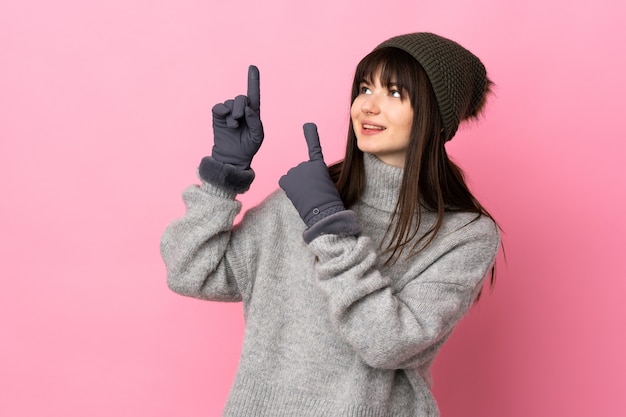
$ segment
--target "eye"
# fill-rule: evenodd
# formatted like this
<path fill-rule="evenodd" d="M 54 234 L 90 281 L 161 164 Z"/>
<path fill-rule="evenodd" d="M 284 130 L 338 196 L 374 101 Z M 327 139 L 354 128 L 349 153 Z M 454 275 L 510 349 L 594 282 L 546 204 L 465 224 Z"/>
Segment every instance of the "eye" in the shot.
<path fill-rule="evenodd" d="M 360 88 L 360 94 L 371 94 L 371 92 L 370 88 L 364 85 L 361 85 Z"/>
<path fill-rule="evenodd" d="M 395 98 L 402 98 L 402 95 L 400 91 L 392 89 L 391 91 L 390 89 L 390 95 Z"/>

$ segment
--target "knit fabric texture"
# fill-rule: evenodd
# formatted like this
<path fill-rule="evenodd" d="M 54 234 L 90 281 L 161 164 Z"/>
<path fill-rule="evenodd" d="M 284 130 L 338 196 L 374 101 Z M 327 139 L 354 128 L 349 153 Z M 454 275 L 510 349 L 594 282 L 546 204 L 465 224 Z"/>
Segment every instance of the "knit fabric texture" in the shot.
<path fill-rule="evenodd" d="M 161 239 L 161 253 L 167 269 L 169 287 L 177 293 L 206 300 L 242 301 L 246 328 L 237 372 L 223 412 L 223 416 L 287 417 L 438 417 L 439 412 L 431 391 L 430 366 L 457 323 L 469 310 L 495 257 L 500 236 L 492 219 L 468 213 L 448 213 L 434 242 L 418 255 L 387 266 L 380 249 L 399 194 L 403 170 L 384 164 L 374 156 L 365 153 L 366 186 L 361 200 L 348 210 L 355 213 L 363 233 L 358 236 L 327 233 L 320 235 L 307 244 L 301 237 L 306 226 L 283 191 L 278 189 L 259 205 L 248 210 L 238 224 L 232 225 L 241 207 L 233 192 L 208 182 L 191 186 L 183 193 L 187 214 L 169 224 Z M 435 213 L 423 212 L 424 228 L 430 227 L 436 220 Z M 224 337 L 218 333 L 205 336 L 212 339 Z"/>
<path fill-rule="evenodd" d="M 375 48 L 392 47 L 401 49 L 411 54 L 425 70 L 433 88 L 441 114 L 444 126 L 446 140 L 450 140 L 455 135 L 462 120 L 468 117 L 476 115 L 484 102 L 488 81 L 485 68 L 480 59 L 458 43 L 435 34 L 424 32 L 396 36 L 383 42 Z"/>

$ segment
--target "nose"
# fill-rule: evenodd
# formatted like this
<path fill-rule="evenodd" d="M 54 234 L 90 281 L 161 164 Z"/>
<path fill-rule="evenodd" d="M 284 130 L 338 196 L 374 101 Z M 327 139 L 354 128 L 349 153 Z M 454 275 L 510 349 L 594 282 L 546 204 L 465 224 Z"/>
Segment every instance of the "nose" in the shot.
<path fill-rule="evenodd" d="M 361 109 L 363 113 L 370 114 L 377 114 L 380 112 L 380 108 L 377 97 L 374 93 L 369 95 L 365 96 L 365 98 L 361 105 Z"/>

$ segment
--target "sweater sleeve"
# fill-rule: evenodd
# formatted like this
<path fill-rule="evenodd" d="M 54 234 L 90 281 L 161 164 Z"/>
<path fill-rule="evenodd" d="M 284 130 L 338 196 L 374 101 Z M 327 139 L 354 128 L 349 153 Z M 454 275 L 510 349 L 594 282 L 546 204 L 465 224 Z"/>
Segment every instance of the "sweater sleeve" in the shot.
<path fill-rule="evenodd" d="M 489 270 L 493 264 L 499 243 L 499 234 L 491 221 L 487 227 L 483 227 L 470 233 L 466 230 L 451 234 L 438 241 L 436 247 L 413 257 L 407 273 L 401 277 L 385 276 L 377 267 L 377 253 L 371 240 L 367 237 L 324 235 L 312 241 L 309 246 L 319 259 L 316 269 L 318 284 L 326 294 L 331 319 L 339 332 L 367 364 L 375 368 L 394 369 L 413 368 L 433 358 L 433 353 L 448 336 L 456 324 L 469 310 Z"/>
<path fill-rule="evenodd" d="M 234 219 L 241 209 L 241 203 L 235 200 L 235 192 L 203 181 L 201 185 L 192 185 L 183 192 L 183 198 L 186 208 L 186 215 L 168 225 L 161 239 L 160 252 L 166 266 L 168 287 L 176 293 L 197 298 L 220 301 L 241 301 L 246 284 L 246 275 L 236 261 L 229 260 L 227 254 L 232 253 L 235 259 L 237 250 L 231 247 L 231 237 Z"/>

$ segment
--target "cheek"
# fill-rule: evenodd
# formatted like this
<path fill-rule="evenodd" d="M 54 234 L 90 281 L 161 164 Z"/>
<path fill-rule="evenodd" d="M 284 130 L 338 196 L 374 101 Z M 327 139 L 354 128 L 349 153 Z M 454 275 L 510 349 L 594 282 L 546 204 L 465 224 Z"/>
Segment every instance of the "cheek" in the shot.
<path fill-rule="evenodd" d="M 361 106 L 359 103 L 358 98 L 356 98 L 353 102 L 351 106 L 350 112 L 352 121 L 354 122 L 354 121 L 358 116 L 360 114 L 360 110 Z"/>
<path fill-rule="evenodd" d="M 411 108 L 411 110 L 407 111 L 406 114 L 404 122 L 405 129 L 409 134 L 412 128 L 414 113 Z"/>

